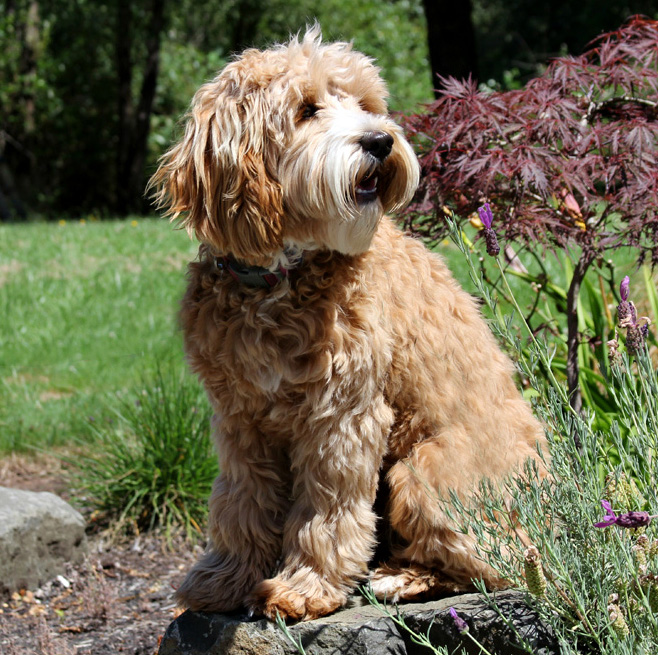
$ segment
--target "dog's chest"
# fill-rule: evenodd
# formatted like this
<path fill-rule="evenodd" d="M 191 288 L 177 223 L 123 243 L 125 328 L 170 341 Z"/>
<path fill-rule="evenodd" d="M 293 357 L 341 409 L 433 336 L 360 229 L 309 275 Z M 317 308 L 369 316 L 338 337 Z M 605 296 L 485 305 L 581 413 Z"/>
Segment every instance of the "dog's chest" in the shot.
<path fill-rule="evenodd" d="M 258 303 L 243 308 L 245 312 L 238 317 L 227 317 L 227 323 L 237 339 L 224 355 L 230 370 L 234 371 L 240 380 L 253 385 L 254 391 L 276 396 L 289 394 L 327 376 L 332 366 L 331 345 L 332 340 L 330 335 L 336 319 L 325 310 L 301 311 L 290 303 Z"/>
<path fill-rule="evenodd" d="M 226 421 L 248 419 L 249 423 L 271 434 L 289 435 L 291 424 L 304 419 L 304 412 L 331 412 L 330 407 L 342 402 L 354 407 L 383 385 L 390 369 L 390 338 L 381 330 L 382 313 L 369 294 L 362 293 L 353 285 L 333 283 L 311 296 L 307 285 L 296 295 L 283 288 L 270 293 L 242 292 L 232 284 L 220 283 L 197 266 L 191 268 L 192 275 L 181 313 L 188 358 L 193 369 L 199 374 L 218 413 Z"/>
<path fill-rule="evenodd" d="M 309 388 L 317 385 L 326 386 L 338 378 L 376 375 L 375 369 L 383 373 L 385 350 L 374 342 L 372 321 L 377 319 L 356 310 L 350 303 L 338 303 L 329 299 L 308 305 L 297 303 L 291 298 L 244 300 L 240 303 L 224 302 L 215 297 L 198 303 L 193 324 L 184 325 L 188 357 L 206 383 L 222 387 L 232 402 L 242 397 L 264 396 L 283 399 L 308 392 Z"/>
<path fill-rule="evenodd" d="M 302 306 L 289 296 L 254 294 L 241 297 L 234 293 L 218 293 L 208 290 L 195 296 L 194 311 L 190 313 L 190 321 L 184 321 L 186 348 L 192 364 L 198 371 L 206 384 L 223 390 L 222 396 L 234 404 L 246 397 L 251 402 L 260 397 L 271 398 L 290 395 L 331 374 L 334 334 L 338 322 L 336 309 L 326 304 L 311 307 Z"/>

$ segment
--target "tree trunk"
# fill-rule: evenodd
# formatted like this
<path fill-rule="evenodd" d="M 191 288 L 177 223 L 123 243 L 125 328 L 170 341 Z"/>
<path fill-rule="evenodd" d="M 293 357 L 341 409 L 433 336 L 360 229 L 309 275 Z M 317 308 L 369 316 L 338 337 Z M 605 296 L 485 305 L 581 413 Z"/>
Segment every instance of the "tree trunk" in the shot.
<path fill-rule="evenodd" d="M 116 60 L 118 85 L 117 101 L 118 123 L 118 136 L 116 166 L 116 203 L 118 212 L 123 215 L 128 213 L 130 202 L 130 190 L 129 186 L 130 168 L 130 152 L 133 139 L 132 98 L 132 57 L 131 53 L 132 45 L 131 29 L 132 19 L 130 0 L 117 0 Z"/>
<path fill-rule="evenodd" d="M 35 131 L 35 81 L 37 77 L 37 54 L 40 48 L 41 30 L 41 20 L 38 0 L 30 0 L 26 6 L 17 7 L 12 2 L 5 7 L 5 16 L 13 14 L 15 22 L 14 36 L 20 44 L 20 53 L 17 63 L 17 76 L 12 80 L 14 89 L 11 94 L 8 104 L 9 110 L 14 114 L 21 112 L 23 124 L 23 135 L 28 135 Z M 2 115 L 1 120 L 6 117 Z"/>
<path fill-rule="evenodd" d="M 472 11 L 471 0 L 423 0 L 428 30 L 428 41 L 432 74 L 432 83 L 434 90 L 440 85 L 437 76 L 451 76 L 462 79 L 470 77 L 478 78 L 477 56 L 475 44 L 475 35 L 472 19 Z"/>
<path fill-rule="evenodd" d="M 567 327 L 568 331 L 567 338 L 567 362 L 566 367 L 568 391 L 571 406 L 575 411 L 580 412 L 582 408 L 582 398 L 579 387 L 579 374 L 578 351 L 580 340 L 578 328 L 578 298 L 581 285 L 592 260 L 591 253 L 583 252 L 575 267 L 567 294 Z"/>
<path fill-rule="evenodd" d="M 117 210 L 120 215 L 125 215 L 131 211 L 143 211 L 145 202 L 143 197 L 145 177 L 144 173 L 147 151 L 151 115 L 156 91 L 159 68 L 161 37 L 164 26 L 164 12 L 165 0 L 153 0 L 146 36 L 146 60 L 136 112 L 132 110 L 131 84 L 132 80 L 131 42 L 130 29 L 132 21 L 129 0 L 119 0 L 118 8 L 117 61 L 119 81 L 119 139 L 117 171 Z"/>
<path fill-rule="evenodd" d="M 135 133 L 133 145 L 131 168 L 131 180 L 132 184 L 131 195 L 134 201 L 134 206 L 141 210 L 145 208 L 144 194 L 145 182 L 145 166 L 148 148 L 148 137 L 150 130 L 150 122 L 157 86 L 157 80 L 159 72 L 161 39 L 164 26 L 164 12 L 165 0 L 153 0 L 153 8 L 147 36 L 147 56 L 145 68 L 135 120 Z"/>
<path fill-rule="evenodd" d="M 21 71 L 24 81 L 25 133 L 28 135 L 35 131 L 35 95 L 32 80 L 36 78 L 37 65 L 36 54 L 39 46 L 40 34 L 40 28 L 39 5 L 36 0 L 32 0 L 29 4 L 26 21 L 25 40 L 24 47 L 21 59 Z"/>
<path fill-rule="evenodd" d="M 240 0 L 235 8 L 235 12 L 232 16 L 233 20 L 231 50 L 239 52 L 248 47 L 254 47 L 254 39 L 257 33 L 258 26 L 263 14 L 266 10 L 266 3 L 261 0 Z"/>

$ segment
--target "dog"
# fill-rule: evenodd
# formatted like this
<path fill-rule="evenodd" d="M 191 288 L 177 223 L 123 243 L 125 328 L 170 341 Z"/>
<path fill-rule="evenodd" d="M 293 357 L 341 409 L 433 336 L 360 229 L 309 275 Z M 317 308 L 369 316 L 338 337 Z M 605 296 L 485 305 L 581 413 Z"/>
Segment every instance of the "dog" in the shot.
<path fill-rule="evenodd" d="M 472 589 L 472 579 L 482 579 L 492 589 L 506 584 L 476 553 L 473 537 L 458 530 L 441 499 L 454 492 L 468 503 L 481 479 L 502 480 L 539 452 L 545 434 L 515 386 L 513 365 L 498 347 L 472 298 L 457 285 L 441 258 L 398 230 L 388 215 L 407 206 L 420 180 L 417 157 L 387 110 L 387 90 L 373 61 L 345 43 L 324 43 L 317 26 L 283 44 L 265 50 L 247 49 L 195 94 L 181 140 L 164 155 L 152 182 L 159 205 L 201 242 L 198 259 L 189 266 L 189 282 L 180 314 L 189 366 L 203 382 L 214 411 L 213 431 L 220 469 L 209 502 L 209 547 L 176 592 L 181 604 L 195 610 L 224 612 L 242 607 L 271 619 L 310 620 L 343 607 L 352 589 L 366 578 L 379 538 L 390 546 L 387 560 L 369 574 L 376 595 L 398 601 Z"/>

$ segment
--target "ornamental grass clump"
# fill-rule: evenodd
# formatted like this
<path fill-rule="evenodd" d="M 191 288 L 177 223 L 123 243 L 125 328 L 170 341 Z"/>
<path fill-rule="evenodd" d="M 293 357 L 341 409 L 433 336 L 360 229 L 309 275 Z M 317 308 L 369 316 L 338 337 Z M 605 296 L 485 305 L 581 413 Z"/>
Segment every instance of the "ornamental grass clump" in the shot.
<path fill-rule="evenodd" d="M 96 438 L 91 447 L 85 446 L 85 453 L 73 462 L 78 471 L 77 481 L 83 500 L 95 510 L 92 516 L 115 533 L 161 530 L 167 534 L 182 533 L 189 539 L 202 538 L 207 514 L 207 502 L 217 470 L 216 458 L 212 449 L 210 435 L 211 410 L 198 383 L 183 372 L 158 370 L 115 408 L 113 421 L 92 425 Z"/>

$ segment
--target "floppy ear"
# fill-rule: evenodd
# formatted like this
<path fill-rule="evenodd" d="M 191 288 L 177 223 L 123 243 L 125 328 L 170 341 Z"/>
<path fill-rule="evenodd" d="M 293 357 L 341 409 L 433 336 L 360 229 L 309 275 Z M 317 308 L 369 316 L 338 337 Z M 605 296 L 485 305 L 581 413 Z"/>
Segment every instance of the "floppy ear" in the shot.
<path fill-rule="evenodd" d="M 182 140 L 163 156 L 158 169 L 148 185 L 155 190 L 157 206 L 164 209 L 173 220 L 177 220 L 201 241 L 211 245 L 220 253 L 231 253 L 238 259 L 254 264 L 266 266 L 271 263 L 272 255 L 282 249 L 283 200 L 281 187 L 266 166 L 265 155 L 267 111 L 262 90 L 253 88 L 246 94 L 239 82 L 227 75 L 226 70 L 218 78 L 200 88 L 193 99 Z"/>

